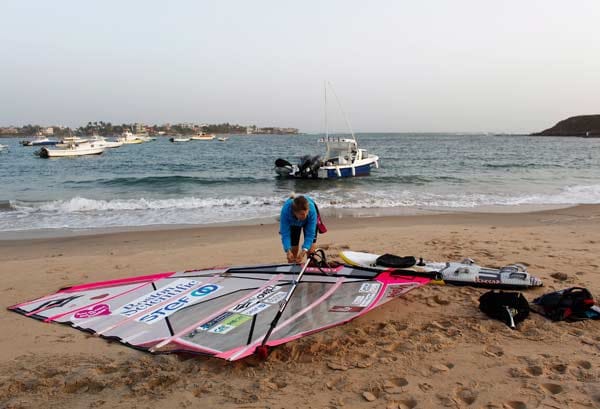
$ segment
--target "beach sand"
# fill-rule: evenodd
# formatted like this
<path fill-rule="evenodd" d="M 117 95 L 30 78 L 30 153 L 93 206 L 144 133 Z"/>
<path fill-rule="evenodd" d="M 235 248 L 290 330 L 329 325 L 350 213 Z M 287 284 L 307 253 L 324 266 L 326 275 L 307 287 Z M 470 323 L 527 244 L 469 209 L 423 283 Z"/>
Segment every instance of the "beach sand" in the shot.
<path fill-rule="evenodd" d="M 205 357 L 173 355 L 154 356 L 57 324 L 46 324 L 3 309 L 0 315 L 0 408 L 208 408 L 511 408 L 600 408 L 600 321 L 552 322 L 534 313 L 514 331 L 478 311 L 478 298 L 486 289 L 427 285 L 348 324 L 277 347 L 265 363 L 254 358 L 232 363 Z M 526 264 L 532 274 L 544 279 L 545 287 L 524 292 L 529 301 L 545 292 L 577 285 L 589 288 L 597 298 L 600 294 L 600 206 L 590 205 L 528 213 L 464 213 L 372 218 L 326 218 L 329 232 L 318 239 L 331 260 L 343 249 L 420 256 L 430 260 L 447 261 L 471 257 L 481 265 L 497 267 L 516 262 Z M 252 226 L 230 226 L 131 232 L 31 240 L 0 240 L 0 290 L 4 307 L 48 294 L 69 285 L 161 272 L 229 265 L 247 265 L 285 262 L 275 223 Z"/>

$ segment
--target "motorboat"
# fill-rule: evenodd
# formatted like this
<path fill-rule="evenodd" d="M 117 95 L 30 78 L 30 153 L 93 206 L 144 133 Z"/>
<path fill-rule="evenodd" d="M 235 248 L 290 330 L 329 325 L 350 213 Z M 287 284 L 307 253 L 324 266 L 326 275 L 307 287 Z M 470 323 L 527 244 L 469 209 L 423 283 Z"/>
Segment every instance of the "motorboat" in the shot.
<path fill-rule="evenodd" d="M 177 136 L 169 139 L 170 141 L 175 143 L 180 142 L 187 142 L 191 140 L 191 138 L 189 137 Z"/>
<path fill-rule="evenodd" d="M 342 138 L 326 137 L 318 141 L 326 145 L 326 151 L 323 157 L 306 155 L 301 158 L 298 164 L 292 164 L 286 160 L 280 158 L 275 161 L 275 170 L 278 176 L 285 177 L 311 179 L 324 179 L 339 178 L 369 175 L 372 167 L 379 167 L 378 156 L 369 153 L 366 149 L 358 148 L 358 144 L 355 138 Z"/>
<path fill-rule="evenodd" d="M 19 143 L 24 146 L 52 146 L 57 144 L 58 142 L 57 140 L 49 139 L 48 137 L 41 135 L 36 135 L 34 139 L 32 140 L 23 140 Z"/>
<path fill-rule="evenodd" d="M 83 143 L 89 141 L 85 138 L 84 138 L 77 136 L 69 136 L 64 138 L 58 143 L 55 146 L 59 148 L 66 148 L 70 145 L 76 143 Z"/>
<path fill-rule="evenodd" d="M 131 132 L 127 130 L 120 135 L 120 136 L 117 140 L 117 142 L 121 142 L 124 144 L 139 144 L 144 142 Z"/>
<path fill-rule="evenodd" d="M 228 140 L 230 138 L 226 137 L 218 137 L 218 141 L 219 141 L 223 142 Z"/>
<path fill-rule="evenodd" d="M 203 132 L 201 132 L 196 134 L 191 137 L 191 140 L 213 140 L 217 137 L 213 134 L 207 134 Z"/>
<path fill-rule="evenodd" d="M 330 179 L 351 177 L 369 175 L 372 167 L 379 168 L 379 157 L 370 153 L 365 149 L 359 148 L 357 139 L 344 112 L 344 116 L 350 137 L 330 136 L 328 128 L 327 113 L 327 96 L 328 82 L 325 82 L 325 136 L 318 141 L 324 143 L 327 148 L 323 157 L 306 155 L 301 157 L 297 164 L 293 164 L 284 159 L 280 158 L 275 161 L 275 170 L 278 176 L 288 178 L 317 179 Z M 340 109 L 343 114 L 343 110 L 334 91 Z M 329 83 L 329 86 L 333 92 L 333 87 Z"/>
<path fill-rule="evenodd" d="M 105 146 L 100 146 L 98 143 L 89 141 L 80 142 L 76 142 L 74 136 L 72 142 L 68 142 L 66 147 L 61 148 L 57 147 L 56 148 L 42 147 L 38 153 L 40 157 L 44 158 L 59 157 L 67 157 L 102 154 L 105 150 Z M 69 138 L 65 138 L 67 141 Z"/>
<path fill-rule="evenodd" d="M 7 150 L 8 150 L 8 145 L 6 145 L 0 144 L 0 152 Z"/>
<path fill-rule="evenodd" d="M 91 142 L 95 143 L 99 146 L 103 146 L 105 148 L 117 148 L 123 145 L 123 142 L 116 140 L 118 141 L 108 140 L 106 139 L 102 136 L 98 135 L 94 135 L 88 140 Z"/>

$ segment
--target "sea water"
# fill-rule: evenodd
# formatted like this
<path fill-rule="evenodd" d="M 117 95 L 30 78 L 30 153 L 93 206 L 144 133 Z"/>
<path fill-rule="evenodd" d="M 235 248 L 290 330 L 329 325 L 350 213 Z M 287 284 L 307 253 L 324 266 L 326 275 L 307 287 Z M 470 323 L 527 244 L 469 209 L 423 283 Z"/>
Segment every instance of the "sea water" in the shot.
<path fill-rule="evenodd" d="M 357 134 L 359 146 L 380 157 L 378 169 L 373 169 L 370 176 L 337 180 L 293 180 L 277 178 L 273 169 L 275 160 L 280 157 L 296 164 L 301 156 L 323 154 L 324 146 L 318 142 L 320 135 L 231 135 L 227 141 L 194 141 L 173 144 L 163 137 L 151 142 L 106 150 L 102 155 L 67 158 L 42 159 L 34 155 L 35 147 L 21 147 L 16 139 L 1 139 L 3 144 L 9 145 L 9 151 L 0 153 L 0 237 L 9 237 L 11 232 L 50 232 L 131 228 L 148 226 L 202 225 L 216 223 L 240 223 L 258 219 L 274 221 L 284 200 L 293 192 L 311 195 L 326 213 L 368 215 L 491 209 L 513 211 L 525 208 L 600 203 L 600 139 L 460 134 Z"/>

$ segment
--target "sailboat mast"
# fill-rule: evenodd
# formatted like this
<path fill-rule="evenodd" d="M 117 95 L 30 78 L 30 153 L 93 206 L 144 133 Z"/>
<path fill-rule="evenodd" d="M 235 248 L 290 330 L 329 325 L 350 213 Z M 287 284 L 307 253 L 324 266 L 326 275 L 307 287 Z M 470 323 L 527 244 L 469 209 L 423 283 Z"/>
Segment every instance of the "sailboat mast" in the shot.
<path fill-rule="evenodd" d="M 329 138 L 328 133 L 328 127 L 327 108 L 327 83 L 328 82 L 324 81 L 324 112 L 325 132 L 325 138 L 326 142 Z"/>
<path fill-rule="evenodd" d="M 329 83 L 329 87 L 330 86 L 336 100 L 339 108 L 343 115 L 347 126 L 352 136 L 352 139 L 356 140 L 356 138 L 349 121 L 347 116 L 344 110 L 343 109 L 339 99 L 336 92 L 331 83 Z"/>

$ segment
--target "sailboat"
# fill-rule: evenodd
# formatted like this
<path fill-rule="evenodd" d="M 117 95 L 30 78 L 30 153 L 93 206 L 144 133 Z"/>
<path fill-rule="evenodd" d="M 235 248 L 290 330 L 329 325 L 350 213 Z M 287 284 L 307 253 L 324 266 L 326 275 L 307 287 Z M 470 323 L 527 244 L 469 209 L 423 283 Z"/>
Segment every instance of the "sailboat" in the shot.
<path fill-rule="evenodd" d="M 331 179 L 369 175 L 372 167 L 379 167 L 379 157 L 370 153 L 365 149 L 359 148 L 357 139 L 344 112 L 344 116 L 352 137 L 335 137 L 329 135 L 327 121 L 327 83 L 325 83 L 325 136 L 318 141 L 326 146 L 324 157 L 307 155 L 303 156 L 297 164 L 293 164 L 284 159 L 280 158 L 275 161 L 275 171 L 279 177 L 289 178 L 318 179 Z M 339 101 L 333 87 L 329 84 L 340 107 Z"/>

